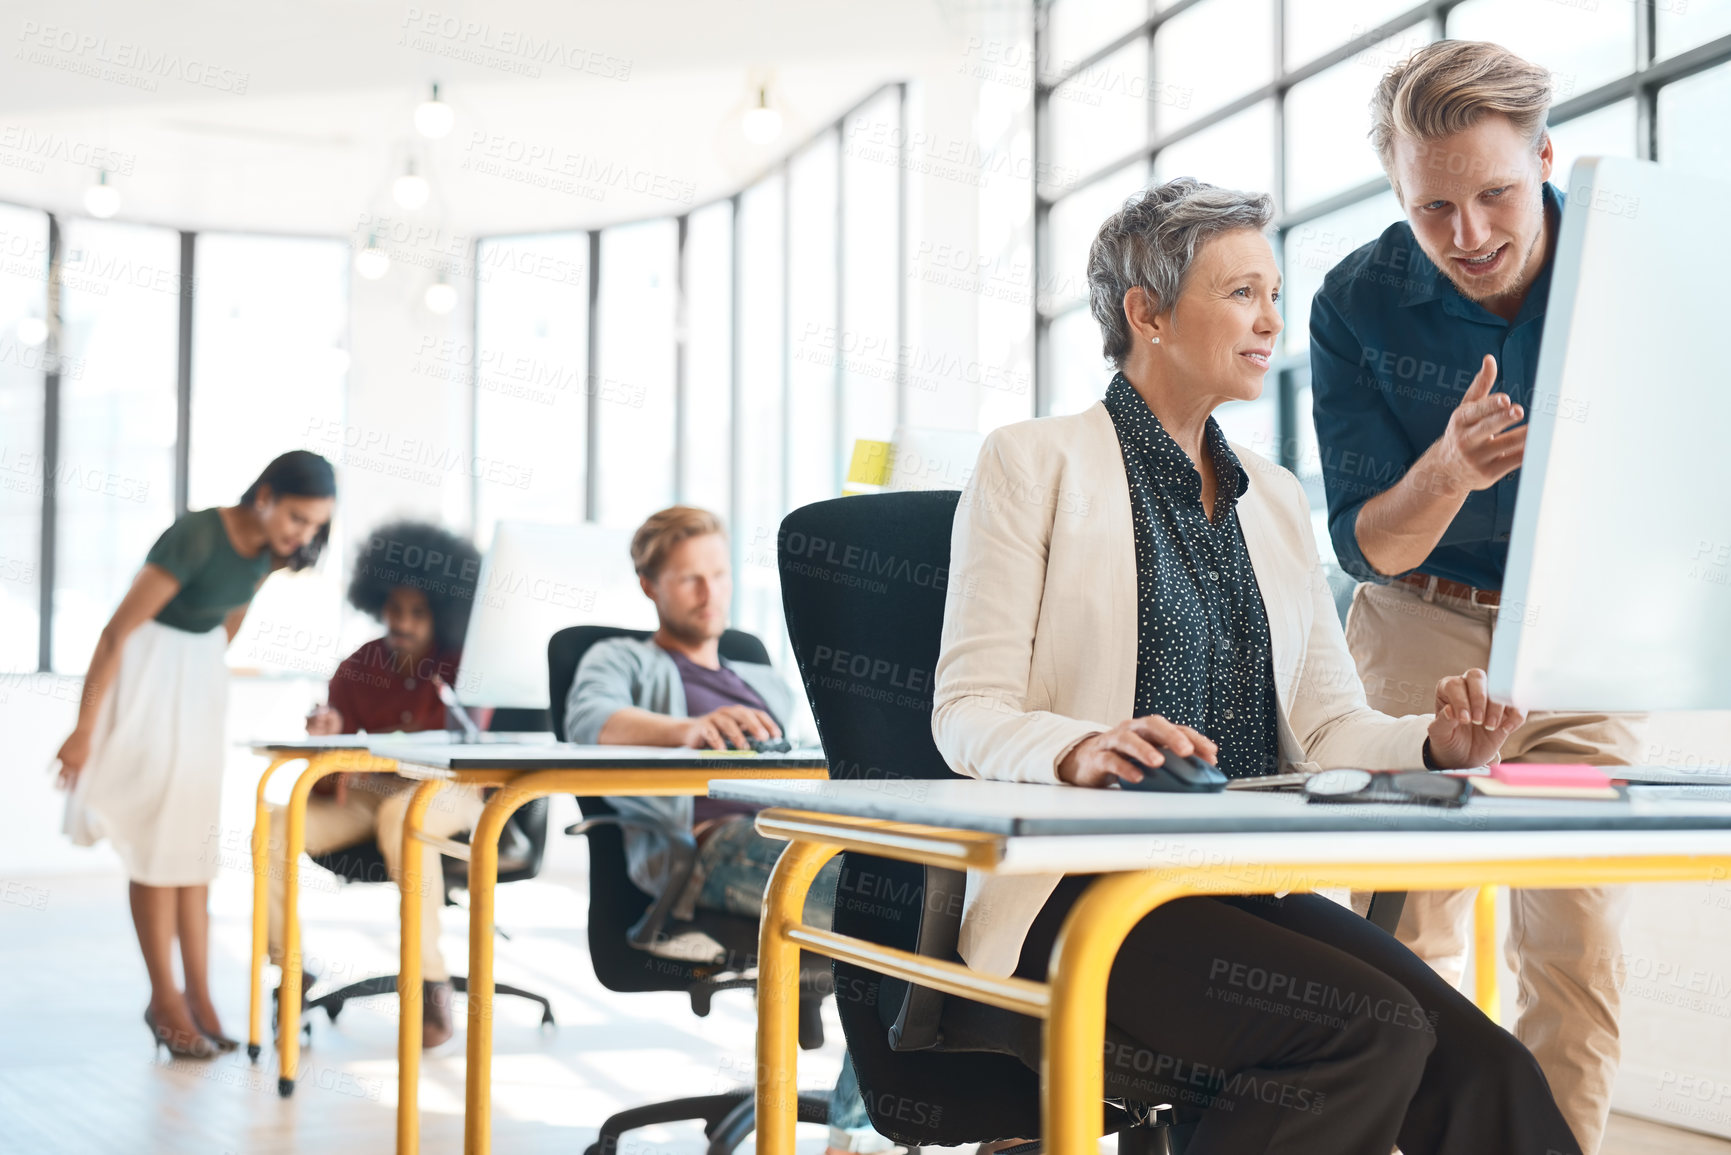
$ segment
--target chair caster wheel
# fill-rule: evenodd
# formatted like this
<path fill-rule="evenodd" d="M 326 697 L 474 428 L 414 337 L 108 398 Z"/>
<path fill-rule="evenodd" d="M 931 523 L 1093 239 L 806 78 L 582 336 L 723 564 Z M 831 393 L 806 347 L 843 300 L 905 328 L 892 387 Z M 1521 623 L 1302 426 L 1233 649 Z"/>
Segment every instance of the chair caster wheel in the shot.
<path fill-rule="evenodd" d="M 292 1096 L 295 1086 L 294 1080 L 282 1077 L 278 1078 L 278 1089 L 279 1097 L 283 1098 L 287 1098 Z"/>
<path fill-rule="evenodd" d="M 249 1060 L 255 1064 L 257 1063 L 261 1053 L 261 1044 L 248 1044 L 247 1049 Z"/>

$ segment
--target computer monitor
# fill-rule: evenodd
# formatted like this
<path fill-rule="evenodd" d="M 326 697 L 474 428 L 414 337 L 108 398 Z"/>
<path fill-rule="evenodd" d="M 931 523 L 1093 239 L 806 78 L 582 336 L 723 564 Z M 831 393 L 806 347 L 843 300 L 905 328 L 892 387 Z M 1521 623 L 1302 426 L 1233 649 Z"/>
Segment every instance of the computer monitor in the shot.
<path fill-rule="evenodd" d="M 1527 709 L 1644 711 L 1731 709 L 1731 322 L 1720 286 L 1731 270 L 1731 188 L 1643 161 L 1589 157 L 1577 162 L 1568 182 L 1502 595 L 1488 672 L 1493 695 Z"/>
<path fill-rule="evenodd" d="M 631 531 L 588 525 L 551 525 L 517 521 L 500 521 L 483 561 L 456 682 L 458 696 L 465 705 L 542 709 L 549 708 L 547 644 L 554 632 L 571 625 L 600 624 L 652 630 L 658 625 L 653 605 L 641 592 L 629 555 Z"/>

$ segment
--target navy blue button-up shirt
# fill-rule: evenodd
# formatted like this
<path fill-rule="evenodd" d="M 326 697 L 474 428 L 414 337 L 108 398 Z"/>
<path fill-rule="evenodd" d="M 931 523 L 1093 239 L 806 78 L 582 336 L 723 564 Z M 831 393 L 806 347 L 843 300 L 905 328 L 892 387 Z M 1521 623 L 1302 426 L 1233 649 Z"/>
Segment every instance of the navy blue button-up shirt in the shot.
<path fill-rule="evenodd" d="M 1555 248 L 1512 322 L 1464 297 L 1421 249 L 1404 219 L 1333 267 L 1313 300 L 1310 320 L 1313 403 L 1332 541 L 1343 569 L 1360 580 L 1387 581 L 1367 563 L 1355 534 L 1358 513 L 1366 501 L 1394 485 L 1443 432 L 1488 353 L 1496 358 L 1499 376 L 1493 388 L 1530 412 Z M 1484 589 L 1501 589 L 1520 473 L 1517 469 L 1486 490 L 1472 492 L 1419 571 Z M 1559 190 L 1547 182 L 1542 194 L 1553 239 L 1563 203 Z"/>

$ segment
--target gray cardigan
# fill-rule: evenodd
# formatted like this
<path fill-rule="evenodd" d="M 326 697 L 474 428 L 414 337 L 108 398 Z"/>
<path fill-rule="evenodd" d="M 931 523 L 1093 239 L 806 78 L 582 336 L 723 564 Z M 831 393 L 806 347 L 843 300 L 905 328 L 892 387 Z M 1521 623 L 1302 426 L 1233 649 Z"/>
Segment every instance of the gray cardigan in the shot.
<path fill-rule="evenodd" d="M 584 655 L 565 703 L 566 740 L 578 744 L 596 744 L 606 720 L 622 708 L 635 707 L 671 717 L 688 717 L 682 681 L 673 658 L 652 641 L 618 637 L 595 643 Z M 626 827 L 623 834 L 629 875 L 634 884 L 654 897 L 662 894 L 668 869 L 666 838 L 658 833 Z M 688 796 L 676 797 L 615 797 L 609 801 L 621 815 L 650 821 L 677 830 L 688 830 L 693 826 L 694 800 Z M 791 690 L 770 665 L 722 661 L 761 696 L 785 731 L 791 720 L 793 701 Z M 695 885 L 674 908 L 676 917 L 690 917 Z"/>

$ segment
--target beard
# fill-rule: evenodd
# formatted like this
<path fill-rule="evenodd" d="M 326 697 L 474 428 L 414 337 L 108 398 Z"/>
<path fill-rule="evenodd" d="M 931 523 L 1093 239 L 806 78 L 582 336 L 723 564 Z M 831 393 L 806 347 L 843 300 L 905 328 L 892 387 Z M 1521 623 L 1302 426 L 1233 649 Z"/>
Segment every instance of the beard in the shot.
<path fill-rule="evenodd" d="M 695 646 L 701 645 L 719 636 L 722 631 L 710 632 L 701 619 L 690 618 L 682 620 L 663 619 L 660 623 L 660 628 L 677 640 L 685 644 Z"/>
<path fill-rule="evenodd" d="M 1529 266 L 1544 237 L 1544 227 L 1542 222 L 1540 227 L 1521 251 L 1517 252 L 1520 243 L 1514 239 L 1508 243 L 1510 263 L 1508 269 L 1493 282 L 1466 279 L 1458 274 L 1454 259 L 1433 260 L 1462 296 L 1479 304 L 1488 304 L 1524 291 L 1530 283 Z"/>
<path fill-rule="evenodd" d="M 1459 275 L 1454 259 L 1429 252 L 1425 253 L 1465 298 L 1488 307 L 1495 302 L 1524 294 L 1538 272 L 1530 267 L 1551 226 L 1550 215 L 1544 206 L 1542 185 L 1538 195 L 1537 225 L 1524 245 L 1520 237 L 1512 237 L 1506 243 L 1509 249 L 1504 258 L 1508 263 L 1506 270 L 1492 282 L 1465 278 Z"/>

